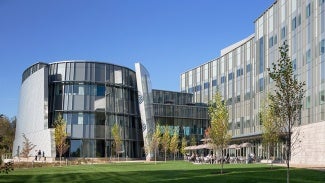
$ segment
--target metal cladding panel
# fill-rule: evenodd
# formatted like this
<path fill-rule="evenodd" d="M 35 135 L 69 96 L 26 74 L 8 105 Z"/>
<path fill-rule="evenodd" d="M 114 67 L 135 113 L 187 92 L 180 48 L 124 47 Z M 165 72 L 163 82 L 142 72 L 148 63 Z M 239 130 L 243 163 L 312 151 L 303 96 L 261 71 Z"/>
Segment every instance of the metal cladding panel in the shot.
<path fill-rule="evenodd" d="M 138 90 L 139 104 L 140 113 L 142 126 L 144 142 L 145 147 L 150 147 L 152 134 L 154 133 L 155 127 L 154 119 L 152 91 L 150 77 L 149 73 L 144 66 L 139 63 L 136 63 L 135 66 Z M 146 152 L 146 160 L 149 161 L 153 155 L 150 149 L 151 148 L 145 148 Z"/>
<path fill-rule="evenodd" d="M 53 145 L 51 139 L 51 131 L 48 127 L 48 69 L 49 68 L 45 67 L 31 74 L 21 85 L 19 106 L 17 118 L 16 134 L 14 144 L 13 151 L 13 155 L 17 156 L 22 149 L 24 140 L 22 134 L 25 134 L 28 139 L 36 146 L 31 152 L 31 156 L 35 155 L 33 151 L 38 150 L 44 151 L 46 156 L 51 157 L 55 156 L 55 151 L 53 151 Z"/>

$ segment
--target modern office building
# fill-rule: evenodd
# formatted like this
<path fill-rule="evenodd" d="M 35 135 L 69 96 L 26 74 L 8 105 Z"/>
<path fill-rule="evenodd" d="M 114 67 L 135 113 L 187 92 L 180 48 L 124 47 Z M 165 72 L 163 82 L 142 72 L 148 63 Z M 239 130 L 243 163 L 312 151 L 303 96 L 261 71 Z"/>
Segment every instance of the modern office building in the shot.
<path fill-rule="evenodd" d="M 199 140 L 202 136 L 202 130 L 207 126 L 206 112 L 205 108 L 192 103 L 192 94 L 185 94 L 173 92 L 162 92 L 163 96 L 159 95 L 156 90 L 152 93 L 150 78 L 148 71 L 140 64 L 136 64 L 137 73 L 130 69 L 122 66 L 100 62 L 86 61 L 62 61 L 53 63 L 37 63 L 26 69 L 23 73 L 17 122 L 16 135 L 13 149 L 13 157 L 22 151 L 24 141 L 22 134 L 25 134 L 32 144 L 36 145 L 35 151 L 41 150 L 48 157 L 55 157 L 56 153 L 53 124 L 60 113 L 67 123 L 66 129 L 70 147 L 65 156 L 72 157 L 108 157 L 115 156 L 111 131 L 112 126 L 117 122 L 121 128 L 122 146 L 121 156 L 131 158 L 144 158 L 146 154 L 150 159 L 150 152 L 145 152 L 144 143 L 151 140 L 146 137 L 154 130 L 156 120 L 171 127 L 179 127 L 179 133 L 188 136 L 194 132 Z M 29 155 L 34 156 L 34 151 Z M 189 112 L 192 116 L 186 116 Z"/>
<path fill-rule="evenodd" d="M 299 139 L 293 151 L 291 161 L 295 163 L 318 165 L 325 165 L 325 158 L 323 154 L 325 150 L 325 86 L 325 5 L 324 0 L 278 0 L 273 3 L 262 15 L 255 20 L 255 33 L 252 35 L 222 50 L 221 51 L 221 56 L 217 58 L 181 74 L 180 78 L 181 82 L 180 88 L 182 92 L 194 93 L 194 102 L 199 103 L 206 103 L 211 100 L 214 94 L 218 91 L 222 94 L 228 106 L 230 116 L 229 121 L 232 138 L 232 143 L 250 142 L 254 144 L 253 149 L 257 156 L 262 157 L 266 157 L 266 152 L 262 149 L 261 138 L 262 129 L 258 115 L 262 102 L 265 98 L 267 93 L 272 91 L 274 84 L 270 80 L 266 68 L 270 67 L 279 57 L 278 47 L 282 45 L 285 40 L 289 45 L 289 54 L 293 62 L 293 66 L 296 77 L 301 81 L 306 81 L 306 96 L 303 101 L 302 118 L 294 132 L 300 131 Z M 274 150 L 273 155 L 280 159 L 283 157 L 283 144 L 279 144 Z"/>
<path fill-rule="evenodd" d="M 204 131 L 208 126 L 208 108 L 206 104 L 193 103 L 193 94 L 188 93 L 176 92 L 160 90 L 153 90 L 153 97 L 154 121 L 159 124 L 163 126 L 167 125 L 170 130 L 170 134 L 173 134 L 173 130 L 177 130 L 180 139 L 184 137 L 189 140 L 191 135 L 194 135 L 198 141 L 197 142 L 198 145 L 200 140 L 204 137 Z"/>

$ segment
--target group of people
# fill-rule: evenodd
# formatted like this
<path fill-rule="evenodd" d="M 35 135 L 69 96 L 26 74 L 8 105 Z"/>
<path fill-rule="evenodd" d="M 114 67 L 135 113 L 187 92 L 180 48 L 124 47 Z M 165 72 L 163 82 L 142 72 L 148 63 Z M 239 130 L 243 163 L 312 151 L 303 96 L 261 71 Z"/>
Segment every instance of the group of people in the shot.
<path fill-rule="evenodd" d="M 197 153 L 192 153 L 192 155 L 188 155 L 186 156 L 186 160 L 187 160 L 194 163 L 208 163 L 212 164 L 217 163 L 221 163 L 222 161 L 225 163 L 243 163 L 247 160 L 246 164 L 247 163 L 251 163 L 255 160 L 255 156 L 253 153 L 249 154 L 248 159 L 246 159 L 242 157 L 230 157 L 228 153 L 227 154 L 226 156 L 222 157 L 218 157 L 214 155 L 209 154 L 206 156 L 205 157 L 202 153 L 200 157 Z"/>
<path fill-rule="evenodd" d="M 35 160 L 36 161 L 40 161 L 42 156 L 44 160 L 45 162 L 46 160 L 45 154 L 44 150 L 43 152 L 40 150 L 37 151 L 36 149 Z"/>
<path fill-rule="evenodd" d="M 195 153 L 191 153 L 193 154 L 191 155 L 186 156 L 187 160 L 194 163 L 211 163 L 209 164 L 217 163 L 218 161 L 217 157 L 213 155 L 209 154 L 207 156 L 203 156 L 203 155 L 202 153 L 200 157 L 199 155 Z"/>

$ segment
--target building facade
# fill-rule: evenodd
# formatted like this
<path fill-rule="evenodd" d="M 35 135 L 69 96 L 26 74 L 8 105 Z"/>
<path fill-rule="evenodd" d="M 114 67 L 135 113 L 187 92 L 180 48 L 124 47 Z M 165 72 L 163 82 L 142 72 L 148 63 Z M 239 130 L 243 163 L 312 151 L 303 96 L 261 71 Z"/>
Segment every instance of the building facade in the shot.
<path fill-rule="evenodd" d="M 325 93 L 324 91 L 325 73 L 325 5 L 324 0 L 278 0 L 273 3 L 262 15 L 255 20 L 255 33 L 247 38 L 226 48 L 221 51 L 221 56 L 215 59 L 181 74 L 181 83 L 180 87 L 181 91 L 185 92 L 194 93 L 195 102 L 199 103 L 201 102 L 205 103 L 211 100 L 214 94 L 218 91 L 222 94 L 229 108 L 229 117 L 230 131 L 233 142 L 239 142 L 249 141 L 254 144 L 253 150 L 260 157 L 266 157 L 265 152 L 262 147 L 261 140 L 262 129 L 258 115 L 262 103 L 265 98 L 267 93 L 272 91 L 274 85 L 268 75 L 267 68 L 271 67 L 273 63 L 279 59 L 279 48 L 285 40 L 289 45 L 289 54 L 293 62 L 294 73 L 298 80 L 306 82 L 306 96 L 303 101 L 302 118 L 298 125 L 296 132 L 300 131 L 300 136 L 299 143 L 294 150 L 291 162 L 297 163 L 321 165 L 325 165 L 325 159 L 322 153 L 325 151 Z M 280 143 L 274 151 L 272 155 L 280 159 L 283 158 L 283 147 Z"/>
<path fill-rule="evenodd" d="M 192 102 L 192 94 L 182 94 L 174 92 L 170 92 L 174 98 L 170 98 L 168 102 L 174 102 L 185 107 L 172 105 L 178 111 L 176 115 L 169 115 L 158 112 L 154 113 L 156 98 L 152 91 L 149 73 L 142 64 L 136 63 L 136 72 L 128 68 L 113 64 L 89 61 L 63 61 L 52 63 L 38 63 L 31 66 L 24 71 L 22 79 L 19 108 L 17 119 L 16 135 L 13 149 L 13 156 L 18 156 L 22 150 L 24 141 L 23 134 L 36 146 L 34 150 L 44 152 L 46 157 L 56 157 L 56 150 L 54 138 L 54 123 L 60 113 L 66 122 L 66 130 L 68 137 L 69 149 L 65 157 L 115 157 L 116 153 L 113 145 L 112 127 L 116 122 L 121 128 L 122 145 L 119 157 L 138 158 L 151 157 L 150 151 L 145 148 L 145 143 L 150 143 L 150 134 L 154 131 L 156 122 L 165 117 L 163 123 L 169 124 L 171 128 L 184 126 L 186 136 L 194 133 L 199 139 L 203 127 L 207 126 L 206 115 L 202 106 L 195 106 Z M 189 116 L 182 113 L 181 110 L 188 110 L 193 115 Z M 30 156 L 34 156 L 36 152 L 30 152 Z M 191 106 L 185 106 L 189 101 Z"/>
<path fill-rule="evenodd" d="M 143 142 L 138 103 L 138 97 L 135 71 L 121 66 L 111 64 L 96 62 L 72 61 L 65 61 L 49 64 L 39 63 L 32 66 L 25 71 L 23 75 L 19 113 L 17 119 L 17 129 L 14 147 L 17 151 L 18 146 L 22 146 L 22 141 L 21 134 L 24 133 L 38 149 L 45 151 L 46 155 L 50 157 L 55 157 L 55 145 L 53 142 L 53 123 L 60 112 L 67 123 L 67 132 L 69 139 L 70 149 L 66 156 L 75 157 L 108 157 L 115 153 L 112 148 L 113 140 L 111 132 L 111 127 L 117 122 L 121 127 L 122 146 L 123 156 L 133 157 L 141 157 L 141 147 Z M 42 138 L 36 133 L 46 133 L 46 138 Z M 32 107 L 30 103 L 35 103 Z M 35 115 L 40 118 L 35 119 Z"/>
<path fill-rule="evenodd" d="M 208 109 L 206 104 L 199 104 L 193 102 L 193 94 L 187 93 L 169 91 L 159 90 L 153 90 L 153 105 L 155 122 L 160 124 L 162 126 L 168 126 L 171 135 L 173 135 L 175 129 L 179 137 L 180 141 L 184 137 L 189 141 L 193 135 L 197 141 L 197 145 L 201 139 L 204 138 L 204 130 L 208 127 L 209 123 L 208 114 Z"/>

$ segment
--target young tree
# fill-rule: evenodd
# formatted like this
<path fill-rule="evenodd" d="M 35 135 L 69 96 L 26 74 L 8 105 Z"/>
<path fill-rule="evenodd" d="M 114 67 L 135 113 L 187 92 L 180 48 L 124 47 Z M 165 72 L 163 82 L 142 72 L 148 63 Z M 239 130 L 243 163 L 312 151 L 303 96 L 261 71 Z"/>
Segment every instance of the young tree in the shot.
<path fill-rule="evenodd" d="M 156 158 L 157 150 L 158 150 L 161 138 L 161 136 L 160 125 L 158 124 L 157 123 L 155 131 L 152 135 L 151 138 L 152 136 L 152 140 L 150 146 L 150 148 L 154 151 L 155 165 L 156 163 Z"/>
<path fill-rule="evenodd" d="M 169 148 L 170 150 L 174 155 L 174 162 L 175 160 L 175 156 L 178 151 L 178 139 L 179 137 L 177 131 L 178 133 L 178 129 L 175 129 L 173 135 L 170 140 L 170 144 Z"/>
<path fill-rule="evenodd" d="M 305 83 L 300 81 L 294 76 L 294 72 L 291 59 L 288 54 L 289 50 L 289 47 L 286 40 L 279 49 L 280 55 L 278 62 L 272 64 L 273 68 L 272 69 L 268 68 L 269 75 L 271 79 L 275 82 L 275 87 L 274 92 L 270 96 L 272 103 L 271 107 L 274 111 L 281 123 L 281 132 L 285 134 L 286 147 L 285 151 L 286 155 L 287 173 L 287 182 L 289 182 L 290 172 L 290 162 L 292 146 L 293 146 L 292 139 L 292 133 L 293 128 L 300 120 L 302 104 L 302 101 L 304 97 L 305 91 L 304 87 Z"/>
<path fill-rule="evenodd" d="M 24 135 L 22 135 L 24 139 L 23 144 L 23 148 L 21 152 L 21 156 L 27 159 L 27 162 L 30 155 L 31 150 L 35 148 L 37 146 L 33 144 L 32 144 L 29 139 L 28 139 L 24 133 L 22 134 Z"/>
<path fill-rule="evenodd" d="M 223 158 L 224 157 L 223 152 L 223 150 L 227 145 L 231 137 L 228 133 L 228 110 L 224 103 L 223 101 L 222 103 L 222 97 L 220 93 L 216 93 L 212 102 L 209 106 L 208 111 L 211 122 L 211 126 L 209 130 L 209 136 L 213 145 L 221 152 L 221 157 Z M 223 166 L 224 162 L 222 158 L 221 163 L 221 169 L 220 173 L 223 174 Z"/>
<path fill-rule="evenodd" d="M 187 141 L 185 137 L 185 135 L 182 139 L 181 144 L 181 149 L 180 150 L 183 156 L 185 157 L 186 153 L 185 147 L 187 146 Z"/>
<path fill-rule="evenodd" d="M 262 134 L 263 144 L 267 147 L 268 151 L 268 159 L 270 159 L 270 155 L 272 148 L 274 148 L 279 141 L 280 133 L 280 125 L 275 113 L 271 107 L 270 101 L 267 97 L 264 103 L 262 106 L 260 113 L 260 119 L 262 122 L 262 128 L 263 132 Z M 274 162 L 271 162 L 271 166 L 272 168 L 272 163 Z"/>
<path fill-rule="evenodd" d="M 191 134 L 190 137 L 190 145 L 192 146 L 196 146 L 197 144 L 196 138 L 194 134 Z"/>
<path fill-rule="evenodd" d="M 122 140 L 121 141 L 120 127 L 116 122 L 112 128 L 112 133 L 114 141 L 115 150 L 117 155 L 118 155 L 118 162 L 119 160 L 119 154 L 121 150 Z"/>
<path fill-rule="evenodd" d="M 166 161 L 167 151 L 169 147 L 170 141 L 169 127 L 166 125 L 164 127 L 164 131 L 161 142 L 162 148 L 164 149 L 165 159 L 165 163 Z"/>
<path fill-rule="evenodd" d="M 69 146 L 67 142 L 66 142 L 68 135 L 67 137 L 66 128 L 66 123 L 61 114 L 59 113 L 57 117 L 57 118 L 54 123 L 55 131 L 54 135 L 55 137 L 55 142 L 57 151 L 59 155 L 60 161 L 60 167 L 61 165 L 62 155 L 68 150 Z"/>

